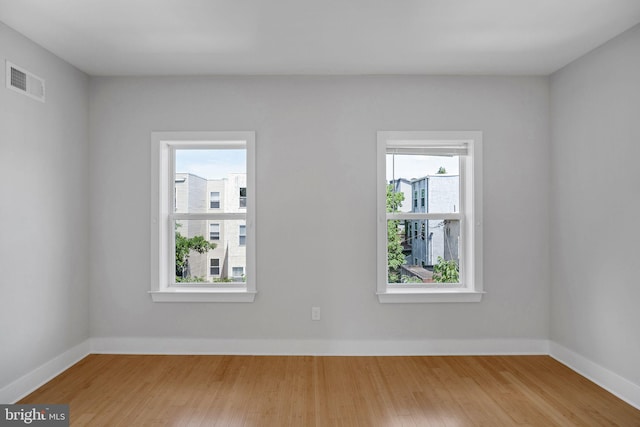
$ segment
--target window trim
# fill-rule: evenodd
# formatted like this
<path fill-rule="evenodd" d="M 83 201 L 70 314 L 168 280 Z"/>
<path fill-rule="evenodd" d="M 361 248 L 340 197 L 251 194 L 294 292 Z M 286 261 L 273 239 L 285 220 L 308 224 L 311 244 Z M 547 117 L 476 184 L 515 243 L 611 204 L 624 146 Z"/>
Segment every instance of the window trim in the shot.
<path fill-rule="evenodd" d="M 256 257 L 255 224 L 256 220 L 255 131 L 208 131 L 198 132 L 186 131 L 184 132 L 151 132 L 151 211 L 150 225 L 151 231 L 150 294 L 153 302 L 254 302 L 256 292 Z M 245 274 L 248 280 L 242 283 L 222 284 L 193 284 L 177 286 L 170 286 L 171 231 L 169 193 L 173 194 L 173 162 L 171 154 L 173 148 L 203 148 L 216 146 L 221 147 L 246 147 L 247 175 L 246 245 L 246 263 Z"/>
<path fill-rule="evenodd" d="M 482 132 L 478 131 L 377 131 L 377 294 L 380 303 L 429 303 L 480 302 L 483 294 L 482 226 Z M 386 154 L 389 143 L 396 147 L 418 150 L 422 147 L 441 145 L 449 147 L 465 144 L 467 148 L 467 154 L 461 157 L 460 186 L 460 220 L 461 236 L 463 236 L 461 261 L 462 287 L 404 284 L 389 286 L 387 274 L 387 227 L 386 194 L 387 183 L 386 174 Z M 418 214 L 426 217 L 434 214 Z M 427 148 L 430 152 L 434 152 L 434 148 Z"/>

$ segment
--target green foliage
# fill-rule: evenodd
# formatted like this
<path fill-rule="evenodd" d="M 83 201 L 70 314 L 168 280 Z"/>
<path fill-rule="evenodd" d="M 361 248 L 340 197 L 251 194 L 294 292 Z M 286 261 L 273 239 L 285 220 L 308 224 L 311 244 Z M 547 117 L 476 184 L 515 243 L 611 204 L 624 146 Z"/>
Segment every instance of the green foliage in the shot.
<path fill-rule="evenodd" d="M 421 279 L 418 277 L 414 276 L 402 275 L 401 278 L 401 282 L 404 283 L 423 283 Z"/>
<path fill-rule="evenodd" d="M 227 283 L 232 282 L 234 281 L 230 278 L 226 277 L 222 277 L 218 278 L 215 278 L 213 281 L 213 282 L 218 283 Z"/>
<path fill-rule="evenodd" d="M 202 277 L 197 276 L 189 277 L 185 277 L 185 278 L 178 276 L 176 276 L 176 282 L 178 283 L 182 282 L 193 283 L 199 283 L 206 282 L 206 279 Z"/>
<path fill-rule="evenodd" d="M 447 173 L 446 169 L 442 166 L 438 169 L 437 174 L 445 174 Z"/>
<path fill-rule="evenodd" d="M 442 283 L 459 283 L 459 268 L 457 263 L 453 260 L 445 260 L 439 255 L 437 259 L 437 263 L 433 269 L 433 278 L 435 282 Z"/>
<path fill-rule="evenodd" d="M 398 212 L 399 207 L 401 207 L 404 200 L 404 193 L 400 192 L 394 192 L 392 184 L 387 185 L 386 200 L 386 210 L 390 213 L 394 212 Z"/>
<path fill-rule="evenodd" d="M 387 221 L 387 241 L 388 264 L 388 279 L 389 283 L 398 283 L 401 279 L 398 272 L 401 265 L 406 263 L 401 242 L 401 236 L 399 233 L 399 227 L 400 221 L 396 220 Z M 386 208 L 387 212 L 397 212 L 404 199 L 404 194 L 400 192 L 393 192 L 393 185 L 388 185 L 386 193 Z"/>
<path fill-rule="evenodd" d="M 195 236 L 191 238 L 184 237 L 176 230 L 175 237 L 176 248 L 175 253 L 175 260 L 176 282 L 201 282 L 206 281 L 202 278 L 194 277 L 188 277 L 187 272 L 188 272 L 189 258 L 191 251 L 203 254 L 210 250 L 215 248 L 216 244 L 208 242 L 203 236 Z M 180 226 L 179 223 L 176 228 Z"/>

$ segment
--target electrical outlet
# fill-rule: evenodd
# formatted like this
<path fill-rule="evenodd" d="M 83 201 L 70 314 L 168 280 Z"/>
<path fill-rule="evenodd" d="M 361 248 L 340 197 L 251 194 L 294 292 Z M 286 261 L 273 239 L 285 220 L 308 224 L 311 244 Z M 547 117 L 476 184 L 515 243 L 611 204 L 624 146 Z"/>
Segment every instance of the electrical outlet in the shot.
<path fill-rule="evenodd" d="M 312 307 L 311 310 L 311 319 L 314 321 L 318 321 L 322 318 L 321 317 L 320 307 Z"/>

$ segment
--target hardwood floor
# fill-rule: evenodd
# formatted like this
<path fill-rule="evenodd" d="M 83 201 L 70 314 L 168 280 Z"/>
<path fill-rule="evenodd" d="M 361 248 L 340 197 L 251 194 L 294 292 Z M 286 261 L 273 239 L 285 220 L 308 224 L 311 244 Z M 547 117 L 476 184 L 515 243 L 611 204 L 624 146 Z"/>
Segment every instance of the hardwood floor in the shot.
<path fill-rule="evenodd" d="M 135 426 L 158 425 L 193 426 L 529 426 L 640 426 L 640 412 L 548 356 L 426 357 L 323 357 L 301 356 L 180 356 L 90 355 L 18 403 L 69 403 L 72 426 Z"/>

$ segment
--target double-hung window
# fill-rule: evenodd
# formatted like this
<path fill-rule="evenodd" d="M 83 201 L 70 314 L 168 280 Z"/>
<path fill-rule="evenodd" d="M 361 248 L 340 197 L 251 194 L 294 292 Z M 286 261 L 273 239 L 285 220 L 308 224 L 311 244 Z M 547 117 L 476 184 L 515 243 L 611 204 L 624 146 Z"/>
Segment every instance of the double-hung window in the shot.
<path fill-rule="evenodd" d="M 210 223 L 210 240 L 212 241 L 216 241 L 220 240 L 220 224 L 218 223 Z"/>
<path fill-rule="evenodd" d="M 213 209 L 219 209 L 220 207 L 220 192 L 216 191 L 216 192 L 211 191 L 213 192 L 210 192 L 210 208 Z"/>
<path fill-rule="evenodd" d="M 377 264 L 377 293 L 381 303 L 437 302 L 479 302 L 483 293 L 482 276 L 482 132 L 380 131 L 378 135 L 377 191 L 378 197 Z M 397 182 L 408 182 L 410 186 L 400 187 Z"/>
<path fill-rule="evenodd" d="M 255 255 L 255 132 L 153 132 L 151 140 L 152 168 L 151 219 L 151 296 L 155 302 L 253 302 L 256 291 Z"/>

